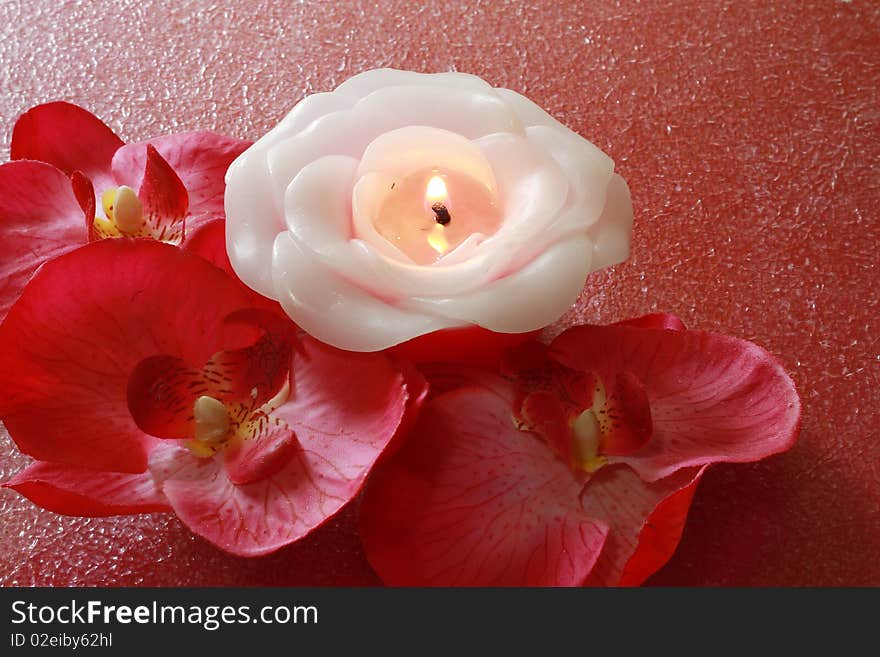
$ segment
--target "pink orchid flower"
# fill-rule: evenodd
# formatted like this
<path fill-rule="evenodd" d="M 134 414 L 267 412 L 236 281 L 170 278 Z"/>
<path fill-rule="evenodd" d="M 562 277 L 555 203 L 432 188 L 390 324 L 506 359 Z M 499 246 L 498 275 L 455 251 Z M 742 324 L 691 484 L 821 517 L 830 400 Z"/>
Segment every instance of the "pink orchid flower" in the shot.
<path fill-rule="evenodd" d="M 178 244 L 206 223 L 223 217 L 224 175 L 231 161 L 249 146 L 248 142 L 207 132 L 192 132 L 155 138 L 146 143 L 126 144 L 95 116 L 79 107 L 62 101 L 37 106 L 21 116 L 14 127 L 11 148 L 12 162 L 0 165 L 0 308 L 1 320 L 37 268 L 45 261 L 83 245 L 107 237 L 147 237 Z"/>
<path fill-rule="evenodd" d="M 0 327 L 0 417 L 20 449 L 38 460 L 5 484 L 47 509 L 65 514 L 94 516 L 172 511 L 194 532 L 230 553 L 245 556 L 263 555 L 301 538 L 332 516 L 357 494 L 373 464 L 409 424 L 426 391 L 422 377 L 383 354 L 348 354 L 297 334 L 292 322 L 261 307 L 237 280 L 199 256 L 160 241 L 122 238 L 91 243 L 47 262 L 34 274 Z M 223 231 L 212 230 L 214 243 L 201 245 L 206 252 L 222 252 Z"/>
<path fill-rule="evenodd" d="M 435 395 L 424 408 L 411 438 L 400 452 L 373 475 L 361 508 L 361 533 L 370 563 L 388 584 L 401 585 L 638 585 L 667 561 L 677 545 L 698 480 L 711 462 L 751 462 L 790 448 L 799 427 L 800 403 L 792 382 L 778 361 L 754 344 L 718 334 L 688 330 L 672 315 L 654 315 L 611 326 L 578 326 L 563 332 L 549 348 L 534 342 L 511 353 L 502 377 L 488 372 L 441 369 L 429 377 Z"/>

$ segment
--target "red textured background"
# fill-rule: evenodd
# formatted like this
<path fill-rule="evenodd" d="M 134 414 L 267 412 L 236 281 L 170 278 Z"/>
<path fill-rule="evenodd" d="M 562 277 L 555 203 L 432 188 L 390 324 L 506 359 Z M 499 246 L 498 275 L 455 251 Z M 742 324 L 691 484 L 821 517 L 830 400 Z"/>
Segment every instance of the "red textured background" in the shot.
<path fill-rule="evenodd" d="M 790 452 L 754 466 L 717 466 L 700 486 L 679 552 L 651 582 L 658 584 L 817 585 L 880 584 L 880 355 L 878 289 L 880 118 L 880 6 L 874 0 L 822 1 L 466 2 L 451 0 L 416 9 L 411 2 L 245 2 L 118 0 L 113 2 L 5 0 L 0 5 L 0 139 L 5 160 L 14 117 L 35 103 L 64 98 L 90 108 L 126 139 L 137 140 L 172 131 L 205 128 L 249 138 L 260 136 L 306 93 L 327 90 L 354 73 L 383 65 L 423 71 L 461 70 L 524 93 L 610 154 L 632 188 L 636 217 L 632 260 L 591 278 L 581 301 L 552 332 L 573 321 L 607 322 L 657 309 L 676 312 L 690 325 L 753 339 L 781 357 L 797 383 L 805 405 L 801 442 Z M 0 584 L 376 584 L 354 532 L 351 509 L 298 545 L 266 558 L 248 561 L 223 555 L 165 515 L 77 520 L 41 511 L 8 490 L 0 493 Z M 0 436 L 0 477 L 7 477 L 25 462 L 4 432 Z"/>

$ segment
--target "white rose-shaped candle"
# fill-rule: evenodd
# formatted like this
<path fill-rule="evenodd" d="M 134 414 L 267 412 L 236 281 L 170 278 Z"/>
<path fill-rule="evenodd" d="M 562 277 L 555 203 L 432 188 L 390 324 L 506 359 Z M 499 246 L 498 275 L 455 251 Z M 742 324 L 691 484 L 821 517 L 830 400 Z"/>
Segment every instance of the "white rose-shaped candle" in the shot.
<path fill-rule="evenodd" d="M 331 92 L 305 97 L 276 127 L 240 156 L 228 170 L 226 195 L 227 245 L 231 263 L 243 281 L 264 295 L 278 300 L 298 325 L 321 341 L 352 351 L 377 351 L 441 329 L 477 326 L 498 333 L 526 333 L 552 323 L 572 305 L 591 271 L 626 259 L 633 217 L 627 186 L 604 153 L 515 91 L 494 88 L 477 77 L 456 73 L 429 74 L 383 69 L 356 75 Z"/>

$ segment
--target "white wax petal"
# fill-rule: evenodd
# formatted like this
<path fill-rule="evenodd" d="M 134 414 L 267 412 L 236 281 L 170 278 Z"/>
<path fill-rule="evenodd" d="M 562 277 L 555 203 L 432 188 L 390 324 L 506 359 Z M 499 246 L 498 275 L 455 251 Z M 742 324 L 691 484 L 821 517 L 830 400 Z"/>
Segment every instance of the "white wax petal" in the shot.
<path fill-rule="evenodd" d="M 491 253 L 468 259 L 458 264 L 446 266 L 423 266 L 405 263 L 386 257 L 362 240 L 353 240 L 343 243 L 337 243 L 332 252 L 319 254 L 320 258 L 346 279 L 355 282 L 379 297 L 395 300 L 413 296 L 444 297 L 475 289 L 499 277 L 499 271 L 506 263 L 506 254 Z"/>
<path fill-rule="evenodd" d="M 557 162 L 542 148 L 519 135 L 495 134 L 474 141 L 486 156 L 493 168 L 498 186 L 498 195 L 503 205 L 505 218 L 502 227 L 493 235 L 474 248 L 473 255 L 504 253 L 508 269 L 516 268 L 556 241 L 555 235 L 548 230 L 568 198 L 570 184 Z"/>
<path fill-rule="evenodd" d="M 594 241 L 593 268 L 595 270 L 625 261 L 629 257 L 630 243 L 630 237 L 633 221 L 633 210 L 631 202 L 629 189 L 624 179 L 619 174 L 614 174 L 608 186 L 606 206 L 598 222 L 591 228 L 590 233 Z"/>
<path fill-rule="evenodd" d="M 335 93 L 342 94 L 355 98 L 361 98 L 379 89 L 392 86 L 413 86 L 448 87 L 483 92 L 493 89 L 490 85 L 480 78 L 473 75 L 455 72 L 426 74 L 395 69 L 386 68 L 370 70 L 351 77 L 336 88 Z"/>
<path fill-rule="evenodd" d="M 501 218 L 492 202 L 498 197 L 492 166 L 474 142 L 450 131 L 424 126 L 408 126 L 381 135 L 367 146 L 358 169 L 358 178 L 353 191 L 353 208 L 355 235 L 385 255 L 408 264 L 415 264 L 413 255 L 428 249 L 420 217 L 424 211 L 426 186 L 431 170 L 441 174 L 450 186 L 450 208 L 457 221 L 445 231 L 452 244 L 448 256 L 460 259 L 485 237 L 468 239 L 469 232 L 495 232 Z M 387 200 L 394 194 L 398 195 L 394 209 L 388 210 Z M 433 226 L 433 215 L 422 218 Z M 418 260 L 419 264 L 427 264 L 434 259 Z M 416 189 L 412 188 L 413 180 L 418 180 Z M 446 264 L 453 261 L 440 258 Z"/>
<path fill-rule="evenodd" d="M 355 104 L 356 100 L 334 93 L 327 92 L 309 95 L 300 100 L 288 114 L 271 130 L 255 144 L 261 147 L 265 144 L 274 144 L 305 129 L 314 121 L 328 114 L 348 110 Z"/>
<path fill-rule="evenodd" d="M 248 150 L 235 161 L 226 174 L 225 212 L 228 217 L 234 217 L 234 221 L 226 221 L 226 244 L 232 267 L 241 280 L 264 296 L 275 298 L 274 285 L 272 280 L 270 252 L 276 236 L 284 230 L 281 212 L 276 202 L 276 194 L 264 155 L 259 151 Z"/>
<path fill-rule="evenodd" d="M 525 137 L 512 134 L 492 134 L 473 141 L 490 163 L 498 186 L 498 193 L 504 212 L 504 224 L 499 232 L 509 233 L 513 231 L 530 233 L 537 232 L 551 220 L 564 203 L 568 194 L 569 182 L 555 160 L 543 149 L 532 143 Z"/>
<path fill-rule="evenodd" d="M 359 159 L 368 141 L 352 123 L 351 111 L 339 111 L 324 116 L 314 121 L 305 129 L 272 145 L 267 154 L 269 168 L 275 187 L 284 191 L 290 182 L 305 165 L 314 160 L 327 155 L 345 155 Z"/>
<path fill-rule="evenodd" d="M 567 131 L 578 139 L 583 139 L 582 137 L 560 122 L 538 105 L 528 98 L 512 90 L 504 88 L 496 88 L 495 91 L 515 112 L 524 126 L 533 126 L 542 125 Z"/>
<path fill-rule="evenodd" d="M 516 333 L 534 330 L 553 323 L 577 300 L 591 267 L 592 241 L 584 234 L 551 247 L 530 263 L 510 275 L 473 292 L 446 299 L 414 299 L 401 305 L 407 309 L 441 315 L 448 318 L 474 322 L 495 332 Z"/>
<path fill-rule="evenodd" d="M 462 263 L 474 256 L 476 248 L 487 239 L 487 235 L 480 233 L 472 233 L 460 244 L 455 248 L 448 252 L 435 263 L 434 267 L 447 267 L 457 265 Z"/>
<path fill-rule="evenodd" d="M 290 234 L 303 250 L 315 252 L 317 258 L 348 280 L 376 295 L 386 299 L 421 294 L 448 295 L 475 288 L 484 282 L 490 273 L 486 258 L 471 261 L 456 267 L 421 267 L 403 262 L 393 254 L 388 258 L 361 240 L 350 240 L 351 234 L 348 191 L 358 161 L 345 156 L 328 156 L 307 165 L 295 178 L 286 192 L 286 217 Z M 389 243 L 377 235 L 378 240 L 393 249 Z"/>
<path fill-rule="evenodd" d="M 241 280 L 261 294 L 274 299 L 274 289 L 270 267 L 272 247 L 277 234 L 283 230 L 282 215 L 283 200 L 281 195 L 286 187 L 277 188 L 269 174 L 267 154 L 276 142 L 299 132 L 317 118 L 327 113 L 346 109 L 354 103 L 349 99 L 329 93 L 312 94 L 300 101 L 282 121 L 237 158 L 227 171 L 225 201 L 226 215 L 235 219 L 226 222 L 227 248 L 233 268 Z"/>
<path fill-rule="evenodd" d="M 560 166 L 569 180 L 577 202 L 583 209 L 582 224 L 586 226 L 597 220 L 605 204 L 605 191 L 614 171 L 614 163 L 606 154 L 589 142 L 581 138 L 573 139 L 570 131 L 544 126 L 532 126 L 527 128 L 526 133 L 529 141 L 541 145 L 554 159 Z"/>
<path fill-rule="evenodd" d="M 422 86 L 386 87 L 373 92 L 358 102 L 353 111 L 360 117 L 367 115 L 384 116 L 388 124 L 382 132 L 405 126 L 422 125 L 449 130 L 471 139 L 498 132 L 524 134 L 524 127 L 514 112 L 489 88 L 483 93 L 457 88 L 441 88 Z"/>
<path fill-rule="evenodd" d="M 352 237 L 350 192 L 358 165 L 358 160 L 347 156 L 331 155 L 319 159 L 305 166 L 296 176 L 288 187 L 285 196 L 285 217 L 288 228 L 293 237 L 315 251 L 325 251 L 333 245 Z"/>
<path fill-rule="evenodd" d="M 352 251 L 338 245 L 333 261 L 334 266 L 348 278 L 370 288 L 371 292 L 395 299 L 413 296 L 441 298 L 470 291 L 491 282 L 506 272 L 532 259 L 552 242 L 554 236 L 547 233 L 547 227 L 554 219 L 567 194 L 568 182 L 558 165 L 544 150 L 516 135 L 495 134 L 472 143 L 488 156 L 499 181 L 499 195 L 507 200 L 510 214 L 496 237 L 473 239 L 454 251 L 431 267 L 419 267 L 412 264 L 374 230 L 370 218 L 374 216 L 389 180 L 379 173 L 369 174 L 355 184 L 353 208 L 355 217 L 355 231 L 372 249 L 364 245 Z M 519 229 L 510 229 L 519 221 Z M 491 248 L 483 246 L 491 240 Z M 367 185 L 370 176 L 376 177 Z"/>
<path fill-rule="evenodd" d="M 403 178 L 422 169 L 436 168 L 440 170 L 453 171 L 481 182 L 490 192 L 495 193 L 495 178 L 491 165 L 478 147 L 471 140 L 451 131 L 425 126 L 407 126 L 380 135 L 368 145 L 363 154 L 357 175 L 380 171 L 387 179 Z"/>
<path fill-rule="evenodd" d="M 423 334 L 445 328 L 465 325 L 467 322 L 408 312 L 375 298 L 324 267 L 315 255 L 301 248 L 288 232 L 277 236 L 273 251 L 273 273 L 279 301 L 299 326 L 316 338 L 331 345 L 354 351 L 378 351 Z"/>

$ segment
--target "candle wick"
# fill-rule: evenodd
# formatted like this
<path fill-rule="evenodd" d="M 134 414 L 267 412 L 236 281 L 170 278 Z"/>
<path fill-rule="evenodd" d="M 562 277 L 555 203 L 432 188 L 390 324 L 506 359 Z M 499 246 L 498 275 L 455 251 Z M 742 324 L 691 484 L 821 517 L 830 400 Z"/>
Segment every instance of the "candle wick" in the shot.
<path fill-rule="evenodd" d="M 432 205 L 431 207 L 436 216 L 435 221 L 442 226 L 448 225 L 451 221 L 451 217 L 447 208 L 443 203 L 437 202 Z"/>

